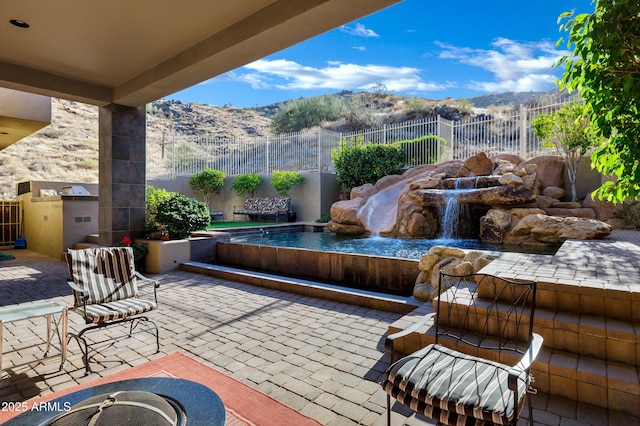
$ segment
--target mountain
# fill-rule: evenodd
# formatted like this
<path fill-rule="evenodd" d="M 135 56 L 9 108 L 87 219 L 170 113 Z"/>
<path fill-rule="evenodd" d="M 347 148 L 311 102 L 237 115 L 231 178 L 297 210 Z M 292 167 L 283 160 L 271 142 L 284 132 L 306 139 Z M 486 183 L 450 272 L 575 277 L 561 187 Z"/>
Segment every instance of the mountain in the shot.
<path fill-rule="evenodd" d="M 0 152 L 0 199 L 15 199 L 17 183 L 32 180 L 70 181 L 75 182 L 98 182 L 98 108 L 87 104 L 52 98 L 52 124 Z M 147 106 L 147 149 L 159 149 L 163 141 L 170 141 L 174 132 L 180 136 L 201 135 L 235 137 L 233 138 L 267 136 L 270 132 L 271 118 L 287 103 L 282 103 L 253 108 L 220 107 L 174 100 L 159 100 Z M 470 99 L 433 101 L 422 98 L 409 98 L 388 94 L 367 94 L 344 91 L 334 95 L 347 100 L 359 99 L 346 116 L 332 122 L 322 123 L 325 128 L 342 131 L 358 125 L 391 123 L 440 114 L 447 119 L 455 120 L 485 111 L 473 108 L 484 108 L 490 105 L 512 105 L 555 96 L 552 92 L 533 92 L 486 95 Z M 366 118 L 366 122 L 360 120 L 359 114 Z"/>

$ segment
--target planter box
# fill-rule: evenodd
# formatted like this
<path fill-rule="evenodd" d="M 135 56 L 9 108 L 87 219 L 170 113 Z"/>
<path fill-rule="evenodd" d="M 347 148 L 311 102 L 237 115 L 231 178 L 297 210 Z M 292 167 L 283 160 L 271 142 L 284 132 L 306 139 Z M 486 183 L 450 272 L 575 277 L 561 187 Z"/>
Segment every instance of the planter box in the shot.
<path fill-rule="evenodd" d="M 163 241 L 164 240 L 152 240 L 144 239 L 136 240 L 137 244 L 145 243 L 149 249 L 146 257 L 145 257 L 144 272 L 155 274 L 162 273 L 177 269 L 181 263 L 193 260 L 198 261 L 209 261 L 213 259 L 215 255 L 215 244 L 220 240 L 225 241 L 229 241 L 229 234 L 220 232 L 202 232 L 198 233 L 194 233 L 192 237 L 188 239 Z"/>
<path fill-rule="evenodd" d="M 167 241 L 157 240 L 137 240 L 136 243 L 143 243 L 147 244 L 149 250 L 145 260 L 145 272 L 152 274 L 157 274 L 166 272 L 177 269 L 181 263 L 191 261 L 191 241 L 188 239 L 172 240 Z"/>

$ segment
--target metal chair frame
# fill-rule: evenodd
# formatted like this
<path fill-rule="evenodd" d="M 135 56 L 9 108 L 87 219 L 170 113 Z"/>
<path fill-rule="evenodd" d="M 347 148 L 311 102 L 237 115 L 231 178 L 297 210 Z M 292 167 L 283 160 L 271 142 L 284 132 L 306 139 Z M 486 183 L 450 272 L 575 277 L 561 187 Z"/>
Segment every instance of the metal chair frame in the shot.
<path fill-rule="evenodd" d="M 84 328 L 79 333 L 68 333 L 68 340 L 74 339 L 77 341 L 83 356 L 83 361 L 85 368 L 85 375 L 91 374 L 90 360 L 93 358 L 90 354 L 90 345 L 84 335 L 91 332 L 113 326 L 122 324 L 129 323 L 129 331 L 125 337 L 130 337 L 135 334 L 134 330 L 140 323 L 144 322 L 148 324 L 147 328 L 136 331 L 139 332 L 147 331 L 155 335 L 156 339 L 156 353 L 160 352 L 159 328 L 156 323 L 147 316 L 143 314 L 130 315 L 123 318 L 93 322 L 87 313 L 87 302 L 90 296 L 89 291 L 76 285 L 71 279 L 66 282 L 71 288 L 73 292 L 80 296 L 73 298 L 77 301 L 79 298 L 82 302 L 81 306 L 74 305 L 74 311 L 81 315 L 85 320 L 85 324 L 92 324 Z M 138 283 L 143 282 L 153 283 L 153 295 L 156 306 L 158 305 L 157 290 L 160 284 L 157 280 L 153 280 L 144 276 L 137 271 L 134 272 Z M 116 341 L 120 337 L 114 337 L 110 339 Z M 68 253 L 67 260 L 69 262 L 70 258 Z"/>
<path fill-rule="evenodd" d="M 435 312 L 426 315 L 410 327 L 400 332 L 388 336 L 385 342 L 385 347 L 391 354 L 391 362 L 394 363 L 398 357 L 394 349 L 394 342 L 399 339 L 425 327 L 433 321 L 433 328 L 435 332 L 435 345 L 442 345 L 464 353 L 463 347 L 472 348 L 471 353 L 483 353 L 494 352 L 496 357 L 491 360 L 504 364 L 500 355 L 505 352 L 514 356 L 519 362 L 509 367 L 508 388 L 513 392 L 514 404 L 514 414 L 512 424 L 516 424 L 521 410 L 518 399 L 517 382 L 519 375 L 526 371 L 528 379 L 526 397 L 530 424 L 533 425 L 532 409 L 530 395 L 536 391 L 531 386 L 530 366 L 535 359 L 542 345 L 543 338 L 533 332 L 537 281 L 514 281 L 486 274 L 455 275 L 439 272 L 438 297 L 434 300 Z M 387 424 L 391 425 L 391 395 L 387 392 Z"/>

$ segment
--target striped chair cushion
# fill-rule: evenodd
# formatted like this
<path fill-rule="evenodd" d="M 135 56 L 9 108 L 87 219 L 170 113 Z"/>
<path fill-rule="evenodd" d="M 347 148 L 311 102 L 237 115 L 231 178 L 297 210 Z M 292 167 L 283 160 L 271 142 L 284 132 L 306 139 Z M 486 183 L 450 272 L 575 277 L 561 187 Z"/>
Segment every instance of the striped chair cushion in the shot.
<path fill-rule="evenodd" d="M 514 403 L 513 392 L 507 388 L 509 366 L 461 353 L 440 345 L 430 345 L 394 363 L 387 371 L 387 378 L 383 384 L 385 391 L 397 400 L 415 411 L 446 424 L 469 425 L 482 425 L 485 421 L 497 424 L 509 424 L 514 418 Z M 528 376 L 524 371 L 518 379 L 518 396 L 520 409 L 525 396 Z"/>
<path fill-rule="evenodd" d="M 70 277 L 76 285 L 88 291 L 89 297 L 86 304 L 97 304 L 125 299 L 137 296 L 138 292 L 136 282 L 135 267 L 132 247 L 101 247 L 78 250 L 68 249 L 67 260 Z M 75 294 L 75 305 L 79 307 L 82 303 L 80 295 Z"/>
<path fill-rule="evenodd" d="M 87 323 L 100 323 L 113 320 L 121 319 L 140 314 L 150 311 L 156 308 L 156 304 L 154 302 L 137 298 L 131 298 L 126 300 L 122 300 L 98 304 L 86 305 L 86 316 L 82 307 L 76 307 L 75 310 L 79 313 L 84 316 Z"/>

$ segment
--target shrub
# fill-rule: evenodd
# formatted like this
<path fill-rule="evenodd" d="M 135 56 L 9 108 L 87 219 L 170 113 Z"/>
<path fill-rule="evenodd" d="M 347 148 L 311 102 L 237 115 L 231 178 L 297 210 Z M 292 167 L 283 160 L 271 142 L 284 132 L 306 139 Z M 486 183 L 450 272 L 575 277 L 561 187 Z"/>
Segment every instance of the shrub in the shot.
<path fill-rule="evenodd" d="M 204 203 L 177 193 L 170 198 L 160 202 L 157 207 L 156 222 L 167 231 L 169 239 L 180 239 L 188 237 L 192 232 L 205 229 L 209 225 L 210 219 L 208 208 Z"/>
<path fill-rule="evenodd" d="M 271 128 L 276 133 L 288 133 L 293 132 L 319 125 L 324 121 L 338 119 L 341 115 L 344 109 L 344 102 L 337 96 L 328 95 L 326 96 L 319 96 L 288 101 L 272 118 Z"/>
<path fill-rule="evenodd" d="M 227 174 L 220 170 L 214 170 L 207 167 L 204 170 L 191 176 L 189 182 L 192 189 L 203 194 L 205 204 L 209 206 L 209 194 L 219 194 L 224 184 L 224 180 Z"/>
<path fill-rule="evenodd" d="M 146 227 L 147 236 L 158 232 L 162 233 L 167 231 L 164 227 L 157 222 L 156 218 L 159 204 L 163 201 L 165 201 L 178 194 L 175 192 L 170 192 L 162 188 L 155 188 L 151 185 L 147 185 L 146 208 L 145 229 Z"/>
<path fill-rule="evenodd" d="M 365 145 L 361 139 L 353 146 L 348 146 L 347 141 L 343 141 L 339 150 L 337 149 L 332 150 L 332 157 L 336 170 L 337 178 L 338 182 L 342 185 L 344 190 L 349 191 L 354 187 L 360 186 L 366 183 L 374 183 L 379 179 L 387 175 L 396 174 L 404 165 L 404 154 L 399 144 L 387 145 Z"/>
<path fill-rule="evenodd" d="M 274 187 L 278 194 L 284 197 L 289 197 L 289 193 L 292 188 L 304 181 L 305 177 L 300 175 L 299 171 L 280 171 L 274 170 L 272 173 L 272 177 L 270 180 L 271 185 Z"/>
<path fill-rule="evenodd" d="M 331 214 L 329 213 L 325 213 L 317 219 L 316 218 L 316 223 L 328 223 L 330 220 L 331 222 Z"/>
<path fill-rule="evenodd" d="M 446 145 L 446 140 L 435 135 L 428 135 L 408 140 L 398 141 L 398 143 L 404 154 L 405 163 L 412 166 L 426 164 L 436 164 L 439 160 L 438 153 L 444 153 Z M 439 142 L 442 146 L 438 146 Z"/>
<path fill-rule="evenodd" d="M 626 220 L 632 223 L 636 228 L 640 228 L 640 200 L 634 200 L 632 201 L 626 200 L 622 205 L 621 209 L 616 212 L 615 216 Z"/>
<path fill-rule="evenodd" d="M 232 185 L 232 189 L 237 192 L 238 195 L 242 197 L 248 194 L 253 198 L 258 189 L 262 182 L 262 178 L 259 174 L 255 173 L 250 173 L 248 174 L 240 175 L 236 176 Z"/>

